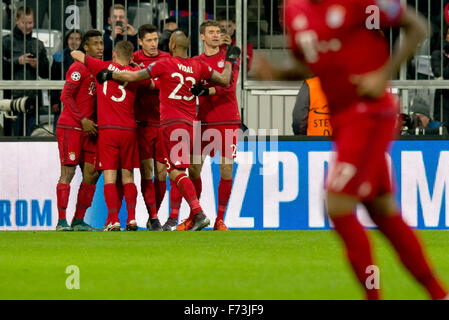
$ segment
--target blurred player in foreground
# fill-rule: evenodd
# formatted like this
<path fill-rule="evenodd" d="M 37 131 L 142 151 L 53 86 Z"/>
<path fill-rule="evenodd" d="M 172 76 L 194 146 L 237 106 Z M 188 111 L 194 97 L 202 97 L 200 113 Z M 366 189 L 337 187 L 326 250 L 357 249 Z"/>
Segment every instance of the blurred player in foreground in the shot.
<path fill-rule="evenodd" d="M 210 221 L 203 212 L 196 194 L 195 189 L 191 181 L 185 173 L 190 164 L 190 158 L 194 144 L 193 124 L 196 119 L 196 105 L 195 96 L 190 92 L 190 88 L 202 80 L 211 80 L 225 87 L 230 83 L 232 62 L 240 55 L 240 49 L 230 51 L 223 73 L 218 73 L 204 63 L 198 61 L 187 56 L 190 41 L 182 31 L 176 31 L 171 35 L 169 46 L 172 58 L 150 64 L 146 69 L 134 72 L 113 72 L 109 70 L 103 70 L 104 80 L 116 80 L 126 82 L 138 81 L 153 78 L 159 78 L 161 124 L 163 135 L 166 157 L 166 164 L 170 180 L 174 181 L 182 195 L 188 203 L 194 215 L 194 225 L 191 230 L 200 230 L 209 225 Z"/>
<path fill-rule="evenodd" d="M 330 169 L 326 184 L 328 213 L 347 250 L 347 256 L 354 272 L 365 291 L 367 299 L 380 299 L 380 287 L 367 286 L 370 268 L 374 265 L 369 238 L 354 214 L 356 204 L 361 203 L 366 207 L 372 219 L 394 247 L 404 265 L 427 291 L 432 299 L 445 299 L 447 292 L 428 263 L 419 240 L 412 230 L 401 218 L 394 199 L 385 153 L 394 135 L 398 108 L 391 94 L 386 91 L 388 80 L 414 52 L 418 44 L 426 36 L 426 25 L 422 17 L 416 15 L 415 10 L 408 7 L 402 7 L 399 0 L 300 0 L 288 0 L 286 4 L 285 13 L 290 39 L 298 65 L 295 69 L 284 70 L 272 66 L 261 58 L 253 65 L 259 79 L 271 80 L 284 79 L 304 79 L 312 73 L 321 79 L 324 91 L 327 96 L 331 113 L 331 122 L 337 155 Z M 389 59 L 389 47 L 379 28 L 403 27 L 404 35 L 403 41 L 394 48 L 393 55 Z M 375 13 L 370 16 L 367 12 Z"/>
<path fill-rule="evenodd" d="M 97 130 L 97 126 L 95 122 L 96 102 L 96 87 L 95 80 L 90 71 L 81 62 L 74 62 L 69 69 L 66 76 L 66 82 L 62 92 L 61 99 L 64 104 L 64 108 L 58 120 L 56 133 L 61 163 L 61 175 L 57 185 L 57 198 L 59 219 L 56 227 L 56 231 L 91 231 L 96 230 L 84 222 L 84 216 L 86 211 L 91 205 L 96 188 L 96 184 L 100 174 L 95 169 Z M 88 56 L 102 59 L 104 46 L 101 31 L 91 30 L 84 35 L 81 46 Z M 67 226 L 66 213 L 70 192 L 70 184 L 74 176 L 77 164 L 82 169 L 83 178 L 78 193 L 75 215 L 72 221 L 71 227 Z"/>
<path fill-rule="evenodd" d="M 241 123 L 235 90 L 239 71 L 239 58 L 232 67 L 232 75 L 230 84 L 226 87 L 217 86 L 213 83 L 203 81 L 198 85 L 194 85 L 191 90 L 199 99 L 199 106 L 198 119 L 201 123 L 201 153 L 189 169 L 189 176 L 195 187 L 199 199 L 202 190 L 201 171 L 206 156 L 214 157 L 216 152 L 220 152 L 220 173 L 221 177 L 218 190 L 218 205 L 217 216 L 213 230 L 229 231 L 224 222 L 224 216 L 232 190 L 233 164 L 236 154 L 239 131 Z M 194 58 L 205 63 L 218 72 L 222 72 L 225 65 L 227 46 L 220 43 L 222 36 L 219 23 L 211 19 L 202 23 L 200 27 L 200 37 L 204 44 L 205 52 Z M 178 226 L 177 230 L 182 231 L 189 230 L 193 225 L 193 216 L 191 215 Z M 172 218 L 173 208 L 173 203 L 181 203 L 177 201 L 170 201 L 171 211 L 170 218 Z M 177 194 L 175 189 L 173 194 Z"/>
<path fill-rule="evenodd" d="M 141 190 L 149 217 L 147 223 L 147 229 L 151 231 L 163 231 L 159 221 L 157 213 L 166 191 L 166 180 L 167 172 L 164 162 L 164 158 L 160 128 L 159 95 L 159 90 L 149 90 L 145 87 L 140 87 L 137 92 L 135 104 L 135 113 L 137 125 L 137 136 L 139 148 L 141 181 Z M 152 63 L 162 59 L 171 57 L 169 53 L 158 50 L 158 32 L 156 27 L 150 24 L 145 24 L 138 29 L 139 43 L 142 49 L 133 53 L 133 60 L 140 68 L 145 69 Z M 154 172 L 154 183 L 153 180 L 153 170 Z"/>
<path fill-rule="evenodd" d="M 137 189 L 135 185 L 133 172 L 134 168 L 139 168 L 139 161 L 136 131 L 137 127 L 134 114 L 134 103 L 137 90 L 139 84 L 126 84 L 122 85 L 114 81 L 101 82 L 102 71 L 106 68 L 123 72 L 127 70 L 139 70 L 138 67 L 133 67 L 129 65 L 133 56 L 133 44 L 127 41 L 119 41 L 113 49 L 113 61 L 103 61 L 89 57 L 77 50 L 70 53 L 75 60 L 83 62 L 97 79 L 98 95 L 98 127 L 99 131 L 98 146 L 98 169 L 103 171 L 105 183 L 104 188 L 105 201 L 108 208 L 108 217 L 103 231 L 120 231 L 120 224 L 118 216 L 118 211 L 121 204 L 116 184 L 119 169 L 128 214 L 126 230 L 134 231 L 138 229 L 135 217 L 135 210 L 137 195 Z"/>

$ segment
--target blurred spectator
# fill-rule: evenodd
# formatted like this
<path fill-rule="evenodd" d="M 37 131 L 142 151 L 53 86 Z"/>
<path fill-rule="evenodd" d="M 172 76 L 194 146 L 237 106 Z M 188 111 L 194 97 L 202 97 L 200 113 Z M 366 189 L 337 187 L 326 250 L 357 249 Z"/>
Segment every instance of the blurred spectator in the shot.
<path fill-rule="evenodd" d="M 169 18 L 164 21 L 164 29 L 160 38 L 158 48 L 162 51 L 169 52 L 169 41 L 170 37 L 173 32 L 174 31 L 178 29 L 176 22 L 176 19 L 172 17 Z"/>
<path fill-rule="evenodd" d="M 295 135 L 320 136 L 332 136 L 332 129 L 330 125 L 330 112 L 326 96 L 322 90 L 320 81 L 318 77 L 314 77 L 306 80 L 299 91 L 292 115 L 293 119 L 292 127 Z"/>
<path fill-rule="evenodd" d="M 431 60 L 431 65 L 434 76 L 438 79 L 449 79 L 449 24 L 445 24 L 443 31 L 444 38 L 443 45 L 443 50 L 436 50 L 432 53 Z M 445 89 L 438 89 L 435 94 L 434 113 L 434 117 L 436 120 L 444 122 L 446 126 L 449 124 L 449 90 Z"/>
<path fill-rule="evenodd" d="M 279 0 L 264 0 L 264 4 L 265 20 L 267 21 L 268 25 L 268 32 L 270 35 L 272 30 L 272 34 L 282 34 L 283 32 L 279 22 Z M 272 20 L 273 24 L 271 26 L 271 22 Z"/>
<path fill-rule="evenodd" d="M 430 116 L 430 107 L 426 101 L 421 97 L 414 97 L 411 102 L 409 110 L 409 115 L 402 114 L 402 135 L 447 135 L 448 131 L 446 126 L 445 126 L 439 121 L 433 120 Z"/>
<path fill-rule="evenodd" d="M 15 17 L 15 24 L 12 34 L 8 35 L 3 38 L 3 63 L 4 79 L 21 80 L 38 80 L 38 76 L 42 78 L 48 78 L 49 74 L 49 63 L 43 42 L 31 36 L 34 25 L 34 11 L 29 7 L 20 6 L 17 10 Z M 13 90 L 11 93 L 12 98 L 27 96 L 35 102 L 35 107 L 39 108 L 43 105 L 42 98 L 42 91 L 38 90 Z M 24 113 L 19 113 L 16 120 L 11 123 L 5 125 L 6 134 L 15 135 L 23 135 L 24 131 L 23 124 Z M 26 135 L 30 135 L 36 124 L 36 112 L 32 112 L 26 115 Z M 11 36 L 13 39 L 11 48 Z"/>
<path fill-rule="evenodd" d="M 116 4 L 110 8 L 110 15 L 108 19 L 108 23 L 105 27 L 103 38 L 104 42 L 104 61 L 112 60 L 112 54 L 113 46 L 118 42 L 122 40 L 127 40 L 131 42 L 134 46 L 134 50 L 138 50 L 138 39 L 137 32 L 129 22 L 126 16 L 126 11 L 124 6 L 120 4 Z"/>
<path fill-rule="evenodd" d="M 235 19 L 231 18 L 233 19 L 226 20 L 226 17 L 218 18 L 218 19 L 221 29 L 225 29 L 227 32 L 227 34 L 231 37 L 232 45 L 236 45 L 236 26 Z M 253 46 L 252 44 L 248 42 L 247 45 L 247 71 L 249 71 L 251 66 L 251 64 L 253 57 Z M 242 52 L 243 54 L 243 49 Z"/>
<path fill-rule="evenodd" d="M 64 45 L 64 49 L 58 52 L 53 55 L 53 62 L 51 68 L 51 80 L 65 80 L 66 74 L 70 66 L 74 61 L 70 54 L 71 51 L 79 49 L 81 44 L 82 37 L 82 33 L 76 30 L 72 30 L 67 33 L 65 38 Z M 61 112 L 61 90 L 52 90 L 51 93 L 51 103 L 50 103 L 54 117 L 53 129 L 53 133 L 55 133 L 57 121 Z"/>

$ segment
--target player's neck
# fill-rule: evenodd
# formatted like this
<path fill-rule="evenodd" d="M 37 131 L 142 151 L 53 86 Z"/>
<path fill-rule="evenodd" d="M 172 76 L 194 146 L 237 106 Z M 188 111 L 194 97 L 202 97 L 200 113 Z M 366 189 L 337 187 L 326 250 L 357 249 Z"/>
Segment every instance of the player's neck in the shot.
<path fill-rule="evenodd" d="M 218 54 L 219 52 L 220 51 L 218 46 L 216 47 L 212 47 L 205 44 L 205 55 L 208 56 L 212 56 Z"/>
<path fill-rule="evenodd" d="M 173 57 L 177 57 L 184 58 L 184 59 L 188 58 L 187 51 L 181 50 L 183 51 L 174 50 L 173 53 Z"/>
<path fill-rule="evenodd" d="M 118 64 L 122 66 L 126 66 L 129 65 L 129 61 L 127 61 L 120 59 L 117 58 L 113 60 L 113 62 Z"/>

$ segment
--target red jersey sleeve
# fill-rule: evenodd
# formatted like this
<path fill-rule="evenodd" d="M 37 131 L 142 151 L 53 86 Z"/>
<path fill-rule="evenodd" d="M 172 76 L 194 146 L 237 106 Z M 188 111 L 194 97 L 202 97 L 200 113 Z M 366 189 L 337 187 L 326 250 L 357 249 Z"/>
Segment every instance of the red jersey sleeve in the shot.
<path fill-rule="evenodd" d="M 235 92 L 235 90 L 236 84 L 238 80 L 239 70 L 240 61 L 241 60 L 237 59 L 237 63 L 232 65 L 232 73 L 230 83 L 227 87 L 217 86 L 215 86 L 216 91 L 216 95 L 225 95 L 231 92 Z"/>
<path fill-rule="evenodd" d="M 102 70 L 107 68 L 109 66 L 110 62 L 104 61 L 85 55 L 85 60 L 84 64 L 92 73 L 95 76 Z"/>
<path fill-rule="evenodd" d="M 210 80 L 214 71 L 209 65 L 202 61 L 197 60 L 200 65 L 200 79 L 203 80 Z"/>
<path fill-rule="evenodd" d="M 80 110 L 74 98 L 78 93 L 82 82 L 82 78 L 86 76 L 87 73 L 84 66 L 80 63 L 74 63 L 69 69 L 66 75 L 66 81 L 62 92 L 61 99 L 64 104 L 64 107 L 70 109 L 71 113 L 75 120 L 80 121 L 84 116 Z"/>
<path fill-rule="evenodd" d="M 362 8 L 366 14 L 375 14 L 379 11 L 379 17 L 380 27 L 381 29 L 398 26 L 404 12 L 404 8 L 401 4 L 401 0 L 361 0 Z"/>
<path fill-rule="evenodd" d="M 166 69 L 158 60 L 157 62 L 150 63 L 146 69 L 150 76 L 153 79 L 160 76 Z"/>

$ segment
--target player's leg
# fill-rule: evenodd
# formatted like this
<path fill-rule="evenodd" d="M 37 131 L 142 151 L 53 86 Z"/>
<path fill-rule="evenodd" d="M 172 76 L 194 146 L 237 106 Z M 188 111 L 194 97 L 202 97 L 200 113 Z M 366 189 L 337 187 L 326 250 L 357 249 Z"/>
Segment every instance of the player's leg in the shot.
<path fill-rule="evenodd" d="M 56 190 L 57 198 L 58 218 L 58 222 L 56 228 L 57 231 L 71 231 L 72 229 L 68 224 L 66 218 L 66 209 L 67 209 L 70 192 L 70 184 L 75 174 L 76 169 L 76 165 L 61 165 L 61 173 L 58 182 Z"/>
<path fill-rule="evenodd" d="M 220 173 L 221 177 L 218 190 L 218 202 L 217 217 L 214 226 L 214 230 L 225 231 L 229 230 L 224 223 L 224 218 L 226 210 L 228 204 L 232 189 L 233 177 L 233 159 L 221 157 L 220 169 Z"/>
<path fill-rule="evenodd" d="M 163 226 L 163 231 L 174 231 L 176 230 L 181 231 L 185 231 L 186 230 L 181 230 L 177 228 L 179 213 L 180 208 L 182 200 L 182 196 L 174 181 L 170 180 L 170 191 L 169 195 L 170 209 L 170 213 L 169 217 L 166 222 Z M 193 222 L 189 227 L 193 226 Z"/>
<path fill-rule="evenodd" d="M 363 227 L 356 218 L 355 211 L 356 204 L 358 203 L 358 198 L 350 195 L 346 195 L 332 192 L 327 192 L 327 202 L 328 214 L 335 226 L 335 230 L 341 238 L 346 249 L 347 257 L 356 276 L 362 287 L 364 288 L 367 299 L 379 299 L 380 292 L 376 288 L 370 289 L 366 286 L 366 282 L 368 275 L 366 272 L 368 267 L 374 265 L 371 251 L 371 247 L 369 239 Z"/>
<path fill-rule="evenodd" d="M 106 231 L 120 231 L 120 222 L 118 216 L 118 209 L 119 199 L 116 185 L 117 177 L 117 170 L 113 169 L 107 169 L 103 171 L 104 179 L 104 194 L 105 200 L 108 210 L 108 215 L 107 222 L 109 222 L 104 229 Z"/>
<path fill-rule="evenodd" d="M 160 231 L 161 227 L 158 219 L 157 214 L 155 195 L 155 190 L 153 180 L 153 159 L 145 159 L 140 161 L 141 185 L 141 190 L 147 210 L 149 217 L 146 225 L 148 230 L 153 231 Z"/>
<path fill-rule="evenodd" d="M 85 161 L 80 164 L 83 176 L 83 179 L 78 191 L 77 201 L 75 214 L 72 222 L 71 227 L 76 231 L 98 231 L 83 221 L 87 209 L 91 206 L 94 195 L 95 194 L 96 186 L 99 176 L 99 172 L 95 170 L 95 164 Z"/>
<path fill-rule="evenodd" d="M 165 164 L 162 162 L 155 160 L 155 178 L 154 183 L 155 191 L 156 205 L 156 209 L 157 213 L 163 200 L 166 192 L 166 188 L 167 170 Z"/>
<path fill-rule="evenodd" d="M 422 284 L 429 294 L 432 299 L 443 299 L 448 293 L 441 282 L 436 276 L 429 263 L 420 240 L 410 227 L 406 224 L 400 216 L 392 194 L 388 193 L 364 203 L 372 219 L 376 224 L 381 232 L 385 235 L 397 252 L 401 261 L 404 265 L 420 284 Z"/>
<path fill-rule="evenodd" d="M 126 203 L 128 216 L 127 221 L 126 230 L 131 231 L 137 231 L 137 223 L 135 217 L 135 210 L 137 198 L 137 189 L 134 182 L 133 170 L 121 168 L 121 175 L 123 186 L 123 191 Z"/>
<path fill-rule="evenodd" d="M 194 226 L 189 230 L 194 231 L 198 231 L 202 229 L 210 224 L 209 220 L 203 212 L 198 199 L 196 195 L 195 189 L 193 184 L 185 172 L 185 169 L 178 169 L 174 168 L 171 170 L 169 170 L 169 176 L 170 180 L 174 182 L 179 190 L 184 199 L 187 201 L 193 214 Z"/>

